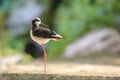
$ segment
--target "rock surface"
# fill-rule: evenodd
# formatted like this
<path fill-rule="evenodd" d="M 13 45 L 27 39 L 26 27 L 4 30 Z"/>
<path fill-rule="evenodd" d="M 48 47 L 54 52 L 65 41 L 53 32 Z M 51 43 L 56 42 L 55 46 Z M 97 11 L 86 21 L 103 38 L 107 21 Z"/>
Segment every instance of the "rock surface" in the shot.
<path fill-rule="evenodd" d="M 91 53 L 98 53 L 102 52 L 113 53 L 119 53 L 120 51 L 120 35 L 117 31 L 110 29 L 102 29 L 104 30 L 96 31 L 89 33 L 85 36 L 84 36 L 76 41 L 69 45 L 68 46 L 65 51 L 63 55 L 63 56 L 67 58 L 71 58 L 79 54 L 82 55 L 87 55 Z"/>
<path fill-rule="evenodd" d="M 8 66 L 8 69 L 2 70 L 0 68 L 0 80 L 58 80 L 56 79 L 63 80 L 119 80 L 120 78 L 120 67 L 118 66 L 103 65 L 87 64 L 70 63 L 48 63 L 47 66 L 47 75 L 43 74 L 43 65 L 37 65 L 33 64 L 35 65 L 28 64 L 16 65 Z"/>
<path fill-rule="evenodd" d="M 5 64 L 4 66 L 6 67 L 1 67 L 3 64 L 1 65 L 0 66 L 0 80 L 120 80 L 120 57 L 118 55 L 112 54 L 108 56 L 109 55 L 100 54 L 98 55 L 97 53 L 97 55 L 81 56 L 81 58 L 74 58 L 77 60 L 69 59 L 63 59 L 63 58 L 59 60 L 54 60 L 56 59 L 51 60 L 47 59 L 47 73 L 45 76 L 43 73 L 43 61 L 41 60 L 29 61 L 13 64 Z"/>
<path fill-rule="evenodd" d="M 72 76 L 66 75 L 67 76 L 62 75 L 50 74 L 43 75 L 45 74 L 22 74 L 16 73 L 18 74 L 9 73 L 5 73 L 0 75 L 0 80 L 120 80 L 120 77 L 112 77 L 98 76 Z"/>

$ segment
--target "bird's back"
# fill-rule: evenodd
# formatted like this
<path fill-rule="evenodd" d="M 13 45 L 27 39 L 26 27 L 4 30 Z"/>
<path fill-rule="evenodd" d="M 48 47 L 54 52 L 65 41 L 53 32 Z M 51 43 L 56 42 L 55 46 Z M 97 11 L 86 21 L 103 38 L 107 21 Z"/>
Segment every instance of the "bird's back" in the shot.
<path fill-rule="evenodd" d="M 56 34 L 57 33 L 49 28 L 40 27 L 36 27 L 33 31 L 33 35 L 38 37 L 47 38 L 54 38 L 51 36 Z"/>

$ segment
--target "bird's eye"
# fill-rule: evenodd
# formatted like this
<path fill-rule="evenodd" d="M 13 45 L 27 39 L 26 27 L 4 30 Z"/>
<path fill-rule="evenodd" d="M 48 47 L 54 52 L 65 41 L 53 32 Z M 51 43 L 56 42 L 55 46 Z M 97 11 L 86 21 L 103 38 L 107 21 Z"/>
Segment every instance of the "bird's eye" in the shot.
<path fill-rule="evenodd" d="M 39 21 L 41 20 L 37 20 L 35 21 Z"/>

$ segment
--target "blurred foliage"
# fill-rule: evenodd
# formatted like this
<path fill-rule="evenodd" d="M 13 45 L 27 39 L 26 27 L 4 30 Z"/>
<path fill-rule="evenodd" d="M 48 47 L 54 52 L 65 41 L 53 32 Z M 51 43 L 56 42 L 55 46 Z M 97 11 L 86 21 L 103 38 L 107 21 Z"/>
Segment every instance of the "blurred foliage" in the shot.
<path fill-rule="evenodd" d="M 20 52 L 20 49 L 24 46 L 21 46 L 22 42 L 19 44 L 18 44 L 20 41 L 13 38 L 11 36 L 9 31 L 6 27 L 6 22 L 9 15 L 9 12 L 12 5 L 12 2 L 13 0 L 12 1 L 8 0 L 1 0 L 0 3 L 0 56 L 16 53 L 18 49 Z"/>
<path fill-rule="evenodd" d="M 59 4 L 63 1 L 61 0 L 49 0 L 48 4 L 47 2 L 47 7 L 42 16 L 41 17 L 42 21 L 45 22 L 45 23 L 50 25 L 51 27 L 52 28 L 53 28 L 52 24 L 53 26 L 54 16 L 56 13 L 57 8 L 58 10 Z"/>
<path fill-rule="evenodd" d="M 0 35 L 0 41 L 1 39 L 0 44 L 1 44 L 0 47 L 0 56 L 11 54 L 17 53 L 22 52 L 20 51 L 24 49 L 24 45 L 26 40 L 23 38 L 15 38 L 11 37 L 9 32 L 7 29 L 6 31 L 2 31 Z M 3 53 L 4 53 L 4 54 L 3 55 Z"/>
<path fill-rule="evenodd" d="M 41 4 L 46 5 L 48 4 L 48 8 L 45 12 L 45 14 L 48 16 L 42 16 L 43 23 L 44 22 L 54 26 L 53 27 L 58 33 L 63 34 L 66 39 L 64 39 L 58 42 L 55 42 L 51 41 L 47 44 L 45 45 L 49 45 L 47 47 L 49 57 L 57 57 L 61 55 L 61 54 L 64 50 L 67 44 L 71 43 L 72 42 L 82 36 L 88 32 L 92 30 L 100 29 L 102 28 L 109 27 L 117 29 L 119 32 L 120 30 L 120 0 L 56 0 L 58 1 L 52 0 L 36 0 L 37 2 Z M 21 1 L 13 0 L 0 0 L 0 45 L 0 55 L 10 54 L 12 53 L 21 52 L 23 49 L 25 45 L 27 38 L 29 35 L 26 37 L 26 35 L 21 37 L 20 36 L 16 37 L 11 37 L 11 33 L 5 27 L 6 21 L 12 6 L 17 4 L 24 5 L 26 4 L 26 0 L 19 0 Z M 56 5 L 57 1 L 61 4 Z M 57 5 L 57 8 L 53 8 L 56 7 Z M 54 9 L 56 10 L 53 10 Z M 56 12 L 53 12 L 54 11 Z"/>
<path fill-rule="evenodd" d="M 13 6 L 18 4 L 19 6 L 26 5 L 26 1 L 28 0 L 19 0 L 21 1 L 13 0 L 0 0 L 0 56 L 2 56 L 10 54 L 19 53 L 23 51 L 25 47 L 25 44 L 28 39 L 31 39 L 27 37 L 30 35 L 29 34 L 15 37 L 12 37 L 11 33 L 10 33 L 9 29 L 7 29 L 6 23 L 8 18 L 10 17 L 10 12 L 13 7 Z M 35 0 L 38 1 L 40 3 L 47 4 L 49 0 L 43 0 L 45 1 L 41 0 Z"/>
<path fill-rule="evenodd" d="M 46 4 L 52 1 L 50 0 L 35 0 L 39 3 Z"/>
<path fill-rule="evenodd" d="M 0 0 L 0 30 L 4 30 L 3 29 L 6 23 L 6 19 L 8 16 L 8 14 L 10 6 L 9 7 L 10 3 L 10 0 Z"/>
<path fill-rule="evenodd" d="M 106 27 L 111 28 L 109 27 L 114 28 L 120 31 L 120 0 L 71 0 L 63 0 L 63 1 L 60 5 L 57 11 L 56 10 L 56 14 L 54 22 L 55 25 L 54 25 L 57 32 L 62 34 L 67 38 L 58 42 L 52 42 L 52 40 L 49 44 L 48 49 L 49 56 L 52 57 L 60 56 L 60 55 L 64 50 L 67 44 L 74 41 L 75 40 L 89 31 L 104 28 Z"/>

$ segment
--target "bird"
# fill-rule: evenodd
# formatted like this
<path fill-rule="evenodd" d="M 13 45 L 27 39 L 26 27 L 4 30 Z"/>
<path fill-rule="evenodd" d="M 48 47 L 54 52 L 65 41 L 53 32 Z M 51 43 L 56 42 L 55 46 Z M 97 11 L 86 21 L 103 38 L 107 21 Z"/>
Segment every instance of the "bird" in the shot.
<path fill-rule="evenodd" d="M 57 33 L 47 25 L 40 21 L 42 20 L 38 17 L 36 19 L 35 17 L 32 21 L 32 27 L 30 31 L 30 35 L 32 40 L 40 45 L 42 45 L 43 50 L 44 54 L 44 74 L 46 74 L 46 50 L 44 46 L 44 44 L 48 43 L 50 40 L 59 41 L 57 40 L 63 39 L 63 35 L 62 37 L 61 35 Z"/>

